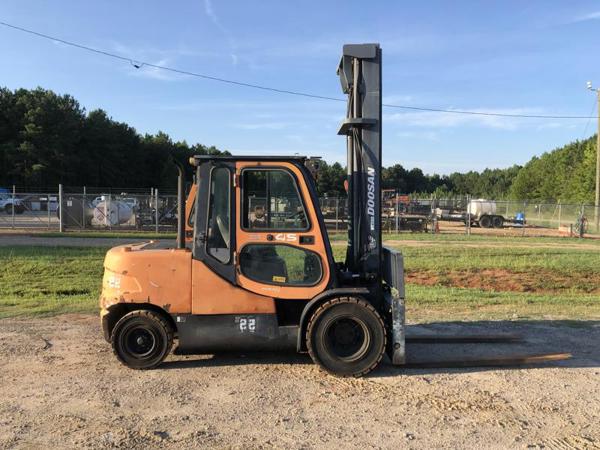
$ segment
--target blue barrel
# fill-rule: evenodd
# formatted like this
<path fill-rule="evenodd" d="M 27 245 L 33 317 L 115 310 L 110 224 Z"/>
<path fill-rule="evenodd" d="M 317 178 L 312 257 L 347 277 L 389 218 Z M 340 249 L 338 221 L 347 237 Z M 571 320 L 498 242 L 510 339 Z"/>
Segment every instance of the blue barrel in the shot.
<path fill-rule="evenodd" d="M 515 221 L 519 223 L 524 224 L 525 220 L 525 215 L 523 212 L 519 212 L 516 214 Z"/>

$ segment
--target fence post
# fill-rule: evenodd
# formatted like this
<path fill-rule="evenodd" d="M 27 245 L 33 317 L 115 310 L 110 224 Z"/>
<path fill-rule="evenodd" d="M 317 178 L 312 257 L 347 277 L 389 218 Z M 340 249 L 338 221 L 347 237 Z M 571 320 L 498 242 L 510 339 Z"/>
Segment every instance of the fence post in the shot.
<path fill-rule="evenodd" d="M 562 209 L 560 200 L 559 199 L 558 206 L 558 228 L 560 231 L 561 223 L 561 217 Z"/>
<path fill-rule="evenodd" d="M 83 186 L 83 198 L 81 203 L 82 207 L 82 229 L 85 229 L 85 217 L 87 204 L 86 199 L 86 186 Z"/>
<path fill-rule="evenodd" d="M 107 220 L 108 208 L 109 194 L 107 194 L 101 197 L 103 197 L 103 206 L 104 212 L 103 217 L 104 225 L 105 227 L 109 225 L 109 223 Z"/>
<path fill-rule="evenodd" d="M 395 198 L 395 206 L 394 204 L 395 210 L 395 230 L 396 234 L 399 234 L 399 195 L 400 195 L 398 190 L 395 190 L 394 192 Z"/>
<path fill-rule="evenodd" d="M 470 206 L 471 202 L 471 198 L 470 194 L 468 195 L 467 196 L 467 212 L 466 231 L 468 236 L 472 235 L 471 234 L 471 210 Z"/>
<path fill-rule="evenodd" d="M 159 231 L 159 222 L 158 193 L 158 189 L 156 189 L 154 190 L 155 198 L 155 232 L 158 233 Z"/>
<path fill-rule="evenodd" d="M 525 216 L 526 206 L 526 201 L 523 201 L 523 212 L 525 219 L 525 223 L 527 220 L 527 216 Z M 524 222 L 522 225 L 522 236 L 525 236 L 525 229 L 526 225 Z"/>
<path fill-rule="evenodd" d="M 59 183 L 59 195 L 58 193 L 59 199 L 58 205 L 59 209 L 59 232 L 63 234 L 63 185 Z"/>
<path fill-rule="evenodd" d="M 46 198 L 47 204 L 48 222 L 48 230 L 52 229 L 51 228 L 51 209 L 50 204 L 51 200 L 51 194 L 49 193 L 47 193 Z"/>
<path fill-rule="evenodd" d="M 12 194 L 12 227 L 14 230 L 15 226 L 15 207 L 16 189 L 15 185 L 13 185 Z"/>
<path fill-rule="evenodd" d="M 580 210 L 580 214 L 579 219 L 580 225 L 578 235 L 579 238 L 583 238 L 585 229 L 584 224 L 585 210 L 585 206 L 586 205 L 582 204 Z"/>
<path fill-rule="evenodd" d="M 339 197 L 340 196 L 336 197 L 335 206 L 335 230 L 337 234 L 339 230 Z"/>

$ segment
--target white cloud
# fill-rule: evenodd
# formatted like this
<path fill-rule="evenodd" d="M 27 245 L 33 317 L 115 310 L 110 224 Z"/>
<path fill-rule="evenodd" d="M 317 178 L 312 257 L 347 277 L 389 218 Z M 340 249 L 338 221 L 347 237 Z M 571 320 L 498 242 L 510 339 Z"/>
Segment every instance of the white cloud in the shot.
<path fill-rule="evenodd" d="M 382 103 L 385 104 L 398 104 L 409 103 L 413 101 L 414 100 L 412 96 L 408 95 L 393 94 L 391 95 L 384 95 L 382 99 Z"/>
<path fill-rule="evenodd" d="M 415 139 L 426 140 L 438 142 L 440 139 L 438 133 L 431 131 L 402 131 L 397 133 L 397 136 L 402 138 Z"/>
<path fill-rule="evenodd" d="M 129 70 L 129 75 L 134 76 L 148 78 L 164 81 L 177 81 L 186 78 L 190 78 L 187 75 L 176 73 L 156 67 L 149 66 L 141 63 L 138 64 L 135 60 L 132 60 L 132 65 L 133 70 Z M 152 63 L 154 66 L 168 66 L 171 62 L 167 59 L 162 59 Z"/>
<path fill-rule="evenodd" d="M 600 19 L 600 11 L 595 11 L 590 13 L 575 17 L 571 22 L 574 23 Z"/>
<path fill-rule="evenodd" d="M 400 112 L 389 114 L 384 114 L 384 123 L 400 124 L 406 126 L 441 128 L 449 128 L 473 126 L 507 130 L 515 130 L 521 126 L 523 120 L 536 120 L 534 119 L 520 119 L 513 117 L 508 117 L 451 113 L 434 112 L 424 111 L 416 112 Z M 475 112 L 484 113 L 517 114 L 539 114 L 541 110 L 534 108 L 492 109 L 482 108 L 470 109 Z M 451 110 L 454 108 L 447 108 Z"/>
<path fill-rule="evenodd" d="M 238 124 L 233 126 L 244 130 L 264 130 L 262 129 L 271 130 L 280 130 L 289 126 L 289 123 L 281 122 L 263 122 L 259 123 L 254 123 Z"/>
<path fill-rule="evenodd" d="M 218 18 L 214 12 L 211 1 L 209 0 L 205 0 L 204 3 L 205 7 L 205 11 L 207 15 L 216 25 L 220 26 Z"/>
<path fill-rule="evenodd" d="M 538 130 L 560 129 L 558 128 L 572 129 L 577 128 L 577 124 L 573 123 L 568 123 L 556 121 L 557 122 L 546 122 L 538 124 L 536 127 L 537 131 Z"/>
<path fill-rule="evenodd" d="M 131 65 L 125 67 L 127 74 L 131 76 L 146 78 L 165 81 L 177 81 L 189 78 L 188 75 L 177 73 L 167 70 L 149 66 L 145 62 L 156 66 L 162 66 L 166 67 L 175 66 L 179 57 L 188 56 L 219 57 L 216 53 L 212 54 L 195 52 L 182 47 L 174 49 L 165 49 L 150 47 L 128 45 L 113 40 L 108 43 L 113 52 L 130 59 Z"/>
<path fill-rule="evenodd" d="M 235 40 L 231 32 L 224 26 L 222 24 L 214 10 L 211 0 L 204 0 L 205 12 L 211 21 L 222 33 L 228 41 L 231 52 L 230 57 L 234 66 L 238 64 L 239 58 L 237 54 L 237 45 Z"/>
<path fill-rule="evenodd" d="M 216 51 L 210 51 L 195 49 L 191 49 L 184 45 L 179 45 L 174 48 L 164 48 L 126 44 L 115 40 L 111 40 L 106 44 L 116 53 L 129 58 L 142 60 L 156 58 L 174 58 L 190 56 L 197 57 L 207 57 L 214 58 L 222 56 L 222 54 Z"/>

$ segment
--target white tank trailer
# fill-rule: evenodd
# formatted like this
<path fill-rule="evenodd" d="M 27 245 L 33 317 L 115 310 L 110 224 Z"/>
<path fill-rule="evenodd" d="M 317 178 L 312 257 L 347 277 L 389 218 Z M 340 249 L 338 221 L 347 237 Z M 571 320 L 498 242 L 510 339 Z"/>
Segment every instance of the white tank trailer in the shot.
<path fill-rule="evenodd" d="M 117 200 L 107 201 L 103 200 L 96 204 L 93 213 L 92 225 L 103 226 L 114 226 L 127 224 L 134 216 L 132 206 L 125 202 Z"/>
<path fill-rule="evenodd" d="M 472 199 L 467 206 L 466 211 L 460 212 L 451 212 L 450 210 L 437 208 L 434 210 L 434 214 L 439 220 L 454 221 L 460 221 L 466 224 L 470 218 L 471 225 L 479 226 L 483 228 L 501 228 L 506 225 L 513 226 L 524 226 L 525 222 L 524 214 L 520 213 L 515 217 L 504 217 L 498 210 L 496 202 L 492 200 L 482 199 Z"/>
<path fill-rule="evenodd" d="M 483 199 L 473 199 L 468 204 L 467 209 L 466 220 L 468 220 L 469 216 L 472 224 L 478 225 L 483 228 L 503 228 L 506 222 L 507 223 L 515 224 L 516 222 L 511 218 L 506 218 L 497 212 L 497 206 L 495 201 Z"/>

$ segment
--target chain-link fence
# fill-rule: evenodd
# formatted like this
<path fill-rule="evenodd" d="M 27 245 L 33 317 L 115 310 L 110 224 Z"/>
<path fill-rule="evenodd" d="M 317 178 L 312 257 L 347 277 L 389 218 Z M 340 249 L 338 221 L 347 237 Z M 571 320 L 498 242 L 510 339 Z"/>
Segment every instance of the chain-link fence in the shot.
<path fill-rule="evenodd" d="M 555 202 L 488 200 L 461 196 L 441 198 L 406 195 L 392 190 L 384 190 L 382 194 L 382 225 L 384 233 L 415 232 L 516 235 L 531 236 L 547 235 L 560 236 L 600 235 L 596 208 L 592 205 Z M 76 230 L 109 230 L 162 232 L 176 230 L 177 218 L 177 195 L 160 192 L 156 189 L 133 190 L 70 188 L 59 187 L 54 190 L 47 189 L 36 192 L 24 192 L 16 189 L 0 191 L 0 229 L 33 229 L 63 231 Z M 346 197 L 321 197 L 319 202 L 327 228 L 331 232 L 343 232 L 347 230 L 349 211 Z M 272 213 L 283 213 L 290 205 L 276 203 Z M 256 197 L 257 204 L 266 200 Z"/>
<path fill-rule="evenodd" d="M 57 190 L 50 192 L 19 192 L 15 189 L 11 192 L 0 192 L 0 228 L 27 229 L 36 229 L 56 231 L 75 230 L 112 230 L 151 231 L 158 232 L 175 230 L 177 222 L 177 197 L 173 195 L 162 195 L 156 188 L 145 194 L 120 192 L 120 194 L 89 192 L 84 189 L 77 193 L 72 188 L 67 191 L 60 186 Z"/>
<path fill-rule="evenodd" d="M 59 222 L 57 213 L 59 202 L 59 196 L 57 191 L 51 192 L 41 192 L 19 193 L 14 191 L 7 193 L 0 193 L 0 228 L 54 229 L 59 229 Z"/>

